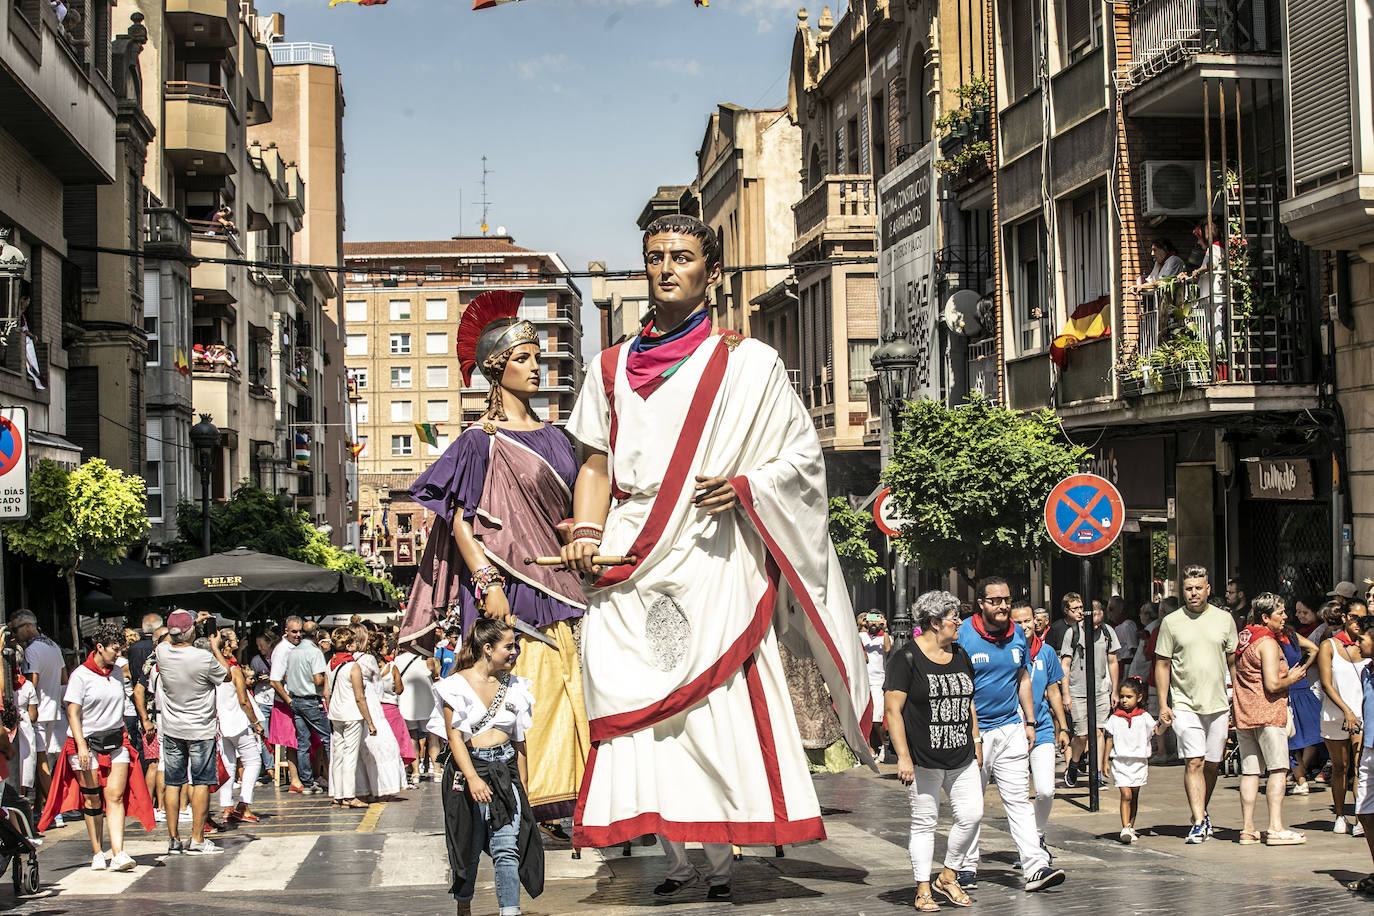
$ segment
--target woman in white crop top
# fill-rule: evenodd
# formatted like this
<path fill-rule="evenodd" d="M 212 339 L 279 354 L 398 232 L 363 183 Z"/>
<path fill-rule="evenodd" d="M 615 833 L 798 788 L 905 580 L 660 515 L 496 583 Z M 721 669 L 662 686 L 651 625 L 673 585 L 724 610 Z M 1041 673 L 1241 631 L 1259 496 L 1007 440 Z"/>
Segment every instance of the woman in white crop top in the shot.
<path fill-rule="evenodd" d="M 429 732 L 448 739 L 451 756 L 445 763 L 441 783 L 447 847 L 453 879 L 451 889 L 460 915 L 470 912 L 480 854 L 485 849 L 495 865 L 497 899 L 501 914 L 519 914 L 521 884 L 535 897 L 543 890 L 543 848 L 524 787 L 527 779 L 526 735 L 533 724 L 533 698 L 527 680 L 509 674 L 518 654 L 514 631 L 505 622 L 483 617 L 475 621 L 460 652 L 454 673 L 434 685 L 435 710 L 426 727 Z"/>

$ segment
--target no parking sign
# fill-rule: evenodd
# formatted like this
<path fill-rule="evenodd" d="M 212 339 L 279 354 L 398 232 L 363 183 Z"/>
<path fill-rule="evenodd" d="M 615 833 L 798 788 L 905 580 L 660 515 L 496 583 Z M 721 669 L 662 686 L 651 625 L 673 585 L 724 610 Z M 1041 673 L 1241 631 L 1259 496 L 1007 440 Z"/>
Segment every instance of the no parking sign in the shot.
<path fill-rule="evenodd" d="M 1076 474 L 1064 479 L 1054 487 L 1047 499 L 1044 514 L 1047 531 L 1055 544 L 1068 553 L 1082 557 L 1095 555 L 1110 548 L 1122 531 L 1126 514 L 1121 496 L 1114 485 L 1104 478 L 1091 474 Z"/>
<path fill-rule="evenodd" d="M 27 409 L 23 407 L 0 407 L 0 520 L 11 521 L 27 519 L 29 515 L 29 477 L 27 454 Z"/>

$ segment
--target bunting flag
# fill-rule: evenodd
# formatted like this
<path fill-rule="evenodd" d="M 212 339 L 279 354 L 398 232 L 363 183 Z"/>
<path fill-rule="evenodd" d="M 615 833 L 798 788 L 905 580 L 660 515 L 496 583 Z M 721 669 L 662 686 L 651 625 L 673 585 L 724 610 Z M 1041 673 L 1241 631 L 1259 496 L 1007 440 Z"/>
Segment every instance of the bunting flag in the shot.
<path fill-rule="evenodd" d="M 414 426 L 420 439 L 432 446 L 437 447 L 438 441 L 438 429 L 440 424 L 430 423 L 415 423 Z"/>
<path fill-rule="evenodd" d="M 1102 296 L 1094 300 L 1079 305 L 1069 317 L 1067 322 L 1053 341 L 1050 348 L 1050 359 L 1062 368 L 1067 364 L 1068 350 L 1078 346 L 1082 341 L 1110 336 L 1109 296 Z"/>
<path fill-rule="evenodd" d="M 304 432 L 297 432 L 294 437 L 295 449 L 295 461 L 298 468 L 304 469 L 308 469 L 310 465 L 311 454 L 310 442 L 308 433 Z"/>

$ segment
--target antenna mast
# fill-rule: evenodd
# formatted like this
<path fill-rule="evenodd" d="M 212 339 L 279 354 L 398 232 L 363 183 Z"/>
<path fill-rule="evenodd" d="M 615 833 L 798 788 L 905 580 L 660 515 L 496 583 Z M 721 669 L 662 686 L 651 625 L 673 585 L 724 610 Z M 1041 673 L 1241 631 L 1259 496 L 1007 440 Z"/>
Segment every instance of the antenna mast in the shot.
<path fill-rule="evenodd" d="M 487 175 L 492 171 L 487 168 L 487 158 L 484 154 L 482 158 L 482 212 L 481 231 L 483 235 L 486 235 L 489 229 L 488 216 L 489 200 L 487 194 Z"/>

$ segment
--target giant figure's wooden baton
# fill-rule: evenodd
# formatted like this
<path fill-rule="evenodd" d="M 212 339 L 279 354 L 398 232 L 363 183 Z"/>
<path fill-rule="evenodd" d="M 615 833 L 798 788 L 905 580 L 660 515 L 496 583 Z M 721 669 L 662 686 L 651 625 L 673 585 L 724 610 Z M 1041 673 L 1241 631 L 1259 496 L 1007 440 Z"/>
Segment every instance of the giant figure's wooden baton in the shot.
<path fill-rule="evenodd" d="M 636 562 L 638 558 L 631 556 L 593 556 L 592 563 L 599 566 L 614 566 L 629 565 Z M 545 556 L 543 557 L 527 557 L 523 560 L 525 565 L 537 565 L 543 567 L 565 566 L 564 560 L 559 556 Z"/>

